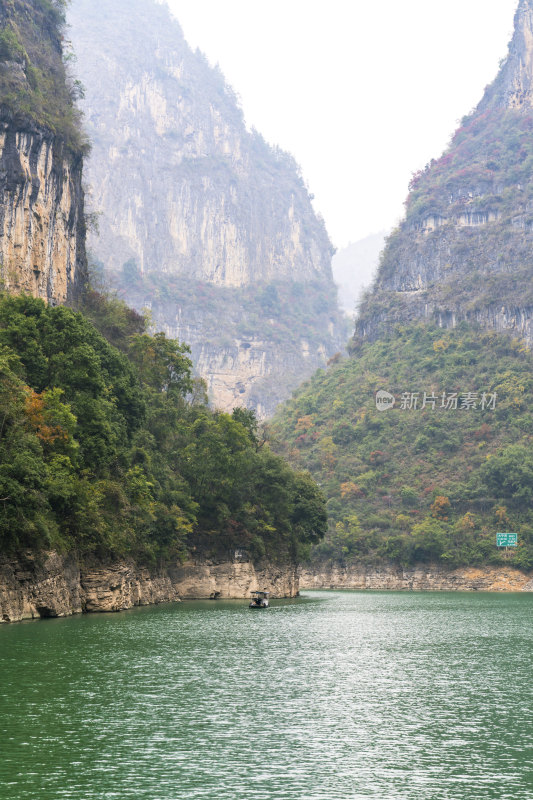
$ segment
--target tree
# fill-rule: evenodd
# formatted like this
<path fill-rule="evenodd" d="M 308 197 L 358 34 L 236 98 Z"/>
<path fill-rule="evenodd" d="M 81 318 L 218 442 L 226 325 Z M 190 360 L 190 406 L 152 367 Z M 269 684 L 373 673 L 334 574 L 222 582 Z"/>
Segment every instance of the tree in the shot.
<path fill-rule="evenodd" d="M 448 520 L 448 516 L 450 509 L 450 501 L 448 497 L 441 495 L 437 495 L 431 507 L 431 512 L 433 516 L 437 519 L 444 520 Z"/>
<path fill-rule="evenodd" d="M 488 488 L 495 496 L 499 495 L 504 497 L 515 504 L 529 504 L 533 499 L 533 454 L 530 447 L 517 444 L 509 446 L 498 455 L 494 456 L 487 460 L 482 470 L 482 476 Z"/>
<path fill-rule="evenodd" d="M 447 549 L 448 543 L 447 537 L 448 529 L 445 524 L 435 519 L 427 518 L 420 523 L 414 526 L 412 530 L 412 535 L 414 547 L 414 556 L 416 560 L 424 561 L 431 560 L 440 560 Z"/>
<path fill-rule="evenodd" d="M 241 424 L 248 432 L 253 445 L 258 443 L 257 433 L 258 429 L 258 423 L 255 411 L 252 409 L 246 409 L 238 407 L 233 409 L 232 416 L 233 419 Z"/>
<path fill-rule="evenodd" d="M 185 397 L 193 388 L 191 373 L 193 364 L 186 354 L 190 353 L 190 349 L 187 345 L 168 339 L 162 331 L 152 336 L 145 334 L 136 335 L 133 339 L 131 346 L 131 353 L 133 360 L 137 367 L 142 381 L 146 386 L 154 391 Z"/>

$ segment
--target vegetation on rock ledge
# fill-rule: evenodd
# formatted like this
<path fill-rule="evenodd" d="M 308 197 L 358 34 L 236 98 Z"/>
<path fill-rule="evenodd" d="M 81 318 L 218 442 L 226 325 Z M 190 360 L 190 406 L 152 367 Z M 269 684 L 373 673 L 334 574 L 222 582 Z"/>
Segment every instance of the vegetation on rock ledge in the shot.
<path fill-rule="evenodd" d="M 67 67 L 74 56 L 64 48 L 65 11 L 68 4 L 67 0 L 0 0 L 0 119 L 9 122 L 13 121 L 21 129 L 47 129 L 75 153 L 86 151 L 87 143 L 80 126 L 80 113 L 76 106 L 76 101 L 83 92 L 80 82 L 69 77 Z"/>

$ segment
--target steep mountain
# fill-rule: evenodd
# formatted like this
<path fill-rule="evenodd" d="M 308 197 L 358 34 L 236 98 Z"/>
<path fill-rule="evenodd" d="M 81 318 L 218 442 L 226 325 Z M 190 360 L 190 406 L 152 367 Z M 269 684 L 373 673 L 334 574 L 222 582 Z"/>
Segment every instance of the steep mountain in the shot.
<path fill-rule="evenodd" d="M 508 55 L 495 81 L 487 87 L 483 98 L 475 110 L 463 120 L 446 152 L 413 177 L 407 202 L 405 218 L 387 241 L 374 287 L 365 300 L 356 328 L 356 339 L 374 339 L 397 324 L 424 318 L 446 327 L 455 325 L 461 320 L 477 321 L 483 326 L 510 331 L 531 343 L 533 337 L 533 0 L 520 0 L 515 18 L 515 28 Z"/>
<path fill-rule="evenodd" d="M 268 145 L 257 132 L 247 130 L 236 98 L 218 68 L 212 68 L 200 52 L 192 52 L 167 7 L 152 0 L 74 0 L 70 14 L 71 34 L 78 61 L 77 71 L 87 90 L 84 108 L 93 150 L 88 166 L 93 210 L 100 212 L 99 236 L 90 237 L 90 247 L 126 300 L 137 308 L 150 307 L 155 326 L 191 344 L 194 360 L 217 406 L 230 410 L 235 405 L 249 405 L 265 416 L 302 380 L 342 346 L 345 333 L 338 313 L 331 271 L 332 248 L 322 220 L 314 213 L 309 195 L 293 157 Z"/>
<path fill-rule="evenodd" d="M 396 569 L 438 563 L 440 569 L 510 563 L 527 570 L 533 568 L 533 462 L 532 457 L 533 327 L 533 0 L 520 0 L 507 61 L 477 107 L 456 132 L 446 153 L 413 178 L 403 221 L 387 240 L 374 286 L 363 300 L 349 357 L 317 372 L 278 412 L 272 426 L 280 451 L 313 475 L 328 496 L 329 526 L 328 538 L 316 548 L 310 570 L 326 576 L 336 573 L 350 577 L 361 565 L 375 576 L 374 586 L 380 586 L 380 568 L 391 561 Z M 497 548 L 496 531 L 518 532 L 519 546 L 504 554 Z M 422 568 L 431 579 L 432 567 Z"/>
<path fill-rule="evenodd" d="M 336 252 L 332 261 L 333 276 L 339 290 L 339 303 L 342 309 L 353 319 L 356 309 L 364 290 L 370 286 L 376 274 L 380 255 L 385 243 L 386 232 L 380 232 L 366 237 L 360 241 L 353 242 Z"/>
<path fill-rule="evenodd" d="M 83 156 L 86 148 L 78 127 L 78 114 L 74 102 L 78 86 L 67 77 L 62 52 L 65 3 L 61 0 L 0 0 L 0 275 L 3 287 L 10 292 L 25 292 L 42 298 L 53 304 L 75 300 L 86 280 L 84 200 L 81 181 Z"/>
<path fill-rule="evenodd" d="M 120 301 L 87 288 L 82 168 L 86 148 L 75 103 L 81 87 L 67 75 L 68 49 L 63 39 L 64 7 L 62 0 L 0 0 L 0 186 L 3 192 L 1 244 L 3 280 L 0 307 L 0 621 L 100 610 L 117 610 L 135 605 L 187 596 L 242 595 L 268 584 L 274 593 L 293 595 L 298 591 L 297 564 L 301 548 L 321 537 L 326 527 L 325 500 L 309 475 L 294 473 L 260 438 L 254 413 L 240 408 L 230 415 L 209 410 L 201 384 L 193 379 L 188 346 L 159 333 L 147 333 L 147 320 Z M 77 311 L 63 304 L 75 299 Z"/>

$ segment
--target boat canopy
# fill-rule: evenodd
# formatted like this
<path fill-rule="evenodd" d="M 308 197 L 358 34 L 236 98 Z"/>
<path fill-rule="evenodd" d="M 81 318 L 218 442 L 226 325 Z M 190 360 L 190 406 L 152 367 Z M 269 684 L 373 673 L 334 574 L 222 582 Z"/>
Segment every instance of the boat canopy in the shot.
<path fill-rule="evenodd" d="M 270 592 L 266 591 L 265 591 L 256 590 L 251 592 L 252 595 L 265 596 L 263 597 L 269 596 Z"/>

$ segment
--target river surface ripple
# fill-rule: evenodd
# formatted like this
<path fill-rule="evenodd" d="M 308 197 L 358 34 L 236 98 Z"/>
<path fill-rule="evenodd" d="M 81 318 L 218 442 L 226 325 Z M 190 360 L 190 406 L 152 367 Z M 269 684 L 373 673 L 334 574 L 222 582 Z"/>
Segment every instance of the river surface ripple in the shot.
<path fill-rule="evenodd" d="M 97 615 L 0 627 L 0 797 L 4 800 L 348 800 L 533 800 L 532 594 L 498 594 L 310 592 L 296 601 L 276 601 L 268 611 L 250 611 L 244 602 L 198 602 L 140 609 L 117 615 Z"/>

